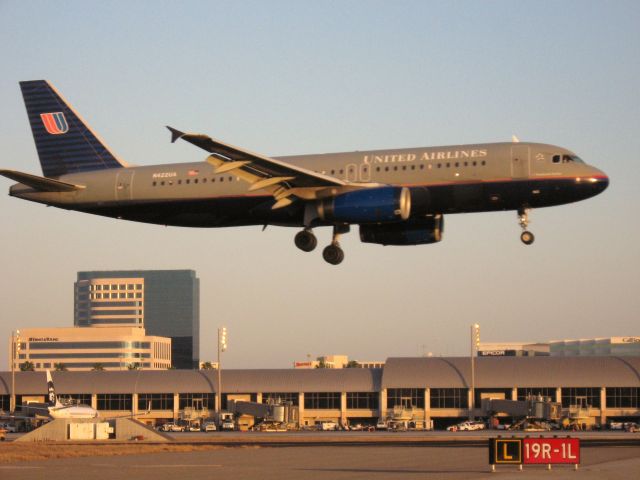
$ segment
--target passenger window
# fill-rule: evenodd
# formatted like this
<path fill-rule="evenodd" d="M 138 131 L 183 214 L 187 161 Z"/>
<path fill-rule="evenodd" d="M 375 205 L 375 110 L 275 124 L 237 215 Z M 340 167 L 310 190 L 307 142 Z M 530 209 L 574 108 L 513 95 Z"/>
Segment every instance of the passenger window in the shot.
<path fill-rule="evenodd" d="M 398 169 L 397 165 L 396 167 L 395 165 L 393 169 L 395 170 L 393 171 L 395 171 L 399 170 Z"/>
<path fill-rule="evenodd" d="M 402 170 L 405 171 L 406 171 L 406 166 L 402 166 Z"/>
<path fill-rule="evenodd" d="M 155 180 L 152 184 L 152 186 L 156 186 L 157 184 L 157 183 Z"/>
<path fill-rule="evenodd" d="M 220 182 L 223 182 L 224 181 L 224 177 L 220 177 Z"/>
<path fill-rule="evenodd" d="M 442 164 L 440 163 L 438 163 L 437 166 L 437 168 L 441 168 Z"/>
<path fill-rule="evenodd" d="M 475 161 L 473 161 L 472 165 L 475 166 L 477 166 L 477 162 Z"/>
<path fill-rule="evenodd" d="M 190 184 L 190 179 L 188 179 L 184 182 L 187 184 Z"/>
<path fill-rule="evenodd" d="M 203 178 L 202 183 L 206 183 L 207 182 L 207 178 Z"/>
<path fill-rule="evenodd" d="M 482 161 L 481 164 L 483 166 L 487 165 L 486 164 L 486 161 Z"/>
<path fill-rule="evenodd" d="M 161 186 L 164 186 L 165 184 L 165 182 L 163 181 L 161 181 Z"/>
<path fill-rule="evenodd" d="M 448 168 L 450 168 L 451 164 L 449 163 L 447 163 L 446 166 Z"/>
<path fill-rule="evenodd" d="M 560 155 L 554 155 L 552 158 L 552 162 L 555 163 L 560 163 Z"/>
<path fill-rule="evenodd" d="M 182 184 L 182 180 L 178 180 L 177 182 L 180 186 Z"/>
<path fill-rule="evenodd" d="M 194 179 L 194 183 L 198 184 L 196 183 L 198 183 L 198 179 Z"/>
<path fill-rule="evenodd" d="M 387 165 L 385 168 L 385 172 L 388 172 L 389 171 L 389 167 Z"/>
<path fill-rule="evenodd" d="M 380 167 L 376 167 L 376 171 L 379 172 L 380 172 Z"/>

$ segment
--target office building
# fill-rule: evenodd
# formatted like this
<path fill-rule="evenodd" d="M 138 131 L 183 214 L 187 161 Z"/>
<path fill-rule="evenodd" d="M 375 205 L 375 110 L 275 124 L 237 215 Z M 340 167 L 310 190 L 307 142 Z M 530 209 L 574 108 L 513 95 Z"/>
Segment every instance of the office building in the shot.
<path fill-rule="evenodd" d="M 74 325 L 78 327 L 135 326 L 144 327 L 148 335 L 167 337 L 171 338 L 173 366 L 178 369 L 197 369 L 199 365 L 199 281 L 194 270 L 127 270 L 125 271 L 90 271 L 78 272 L 75 290 Z"/>
<path fill-rule="evenodd" d="M 144 329 L 139 327 L 81 328 L 70 327 L 66 328 L 27 328 L 20 331 L 21 348 L 15 363 L 15 369 L 20 371 L 20 366 L 30 362 L 36 372 L 61 368 L 71 371 L 86 371 L 95 369 L 114 370 L 124 370 L 136 368 L 148 370 L 165 370 L 171 367 L 171 340 L 165 337 L 147 336 Z"/>
<path fill-rule="evenodd" d="M 551 356 L 640 356 L 640 337 L 636 336 L 627 336 L 623 337 L 605 337 L 590 339 L 583 339 L 552 341 L 549 343 L 550 349 Z"/>

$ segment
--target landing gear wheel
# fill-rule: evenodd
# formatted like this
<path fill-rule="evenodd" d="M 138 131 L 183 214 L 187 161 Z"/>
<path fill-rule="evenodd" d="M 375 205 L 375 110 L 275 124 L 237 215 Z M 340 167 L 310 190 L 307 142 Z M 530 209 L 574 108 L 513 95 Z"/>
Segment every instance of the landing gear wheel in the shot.
<path fill-rule="evenodd" d="M 294 240 L 296 247 L 305 252 L 311 252 L 316 248 L 317 244 L 317 239 L 313 233 L 309 230 L 305 229 L 297 233 Z"/>
<path fill-rule="evenodd" d="M 520 237 L 522 242 L 526 245 L 531 245 L 534 241 L 535 239 L 534 234 L 528 231 L 524 231 L 521 235 Z"/>
<path fill-rule="evenodd" d="M 336 244 L 332 244 L 328 246 L 323 250 L 323 257 L 326 262 L 333 265 L 337 265 L 341 263 L 344 259 L 344 253 L 340 246 Z"/>

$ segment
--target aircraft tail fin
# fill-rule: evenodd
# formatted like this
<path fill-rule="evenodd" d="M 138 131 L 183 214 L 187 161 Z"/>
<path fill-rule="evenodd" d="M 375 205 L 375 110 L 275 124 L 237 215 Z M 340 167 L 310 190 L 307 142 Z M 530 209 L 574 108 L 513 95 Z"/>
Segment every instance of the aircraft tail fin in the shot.
<path fill-rule="evenodd" d="M 48 395 L 47 400 L 47 405 L 52 407 L 59 406 L 59 403 L 57 399 L 51 373 L 48 369 L 46 372 L 47 382 Z"/>
<path fill-rule="evenodd" d="M 119 160 L 51 84 L 45 80 L 19 82 L 21 89 L 33 135 L 43 172 L 45 177 L 58 177 L 64 174 L 95 170 L 126 167 L 127 165 Z"/>

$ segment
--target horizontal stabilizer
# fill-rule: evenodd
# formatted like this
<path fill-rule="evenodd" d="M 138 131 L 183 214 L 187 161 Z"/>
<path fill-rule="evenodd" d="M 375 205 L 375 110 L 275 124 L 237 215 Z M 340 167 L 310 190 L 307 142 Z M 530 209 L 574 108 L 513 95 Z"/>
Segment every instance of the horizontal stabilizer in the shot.
<path fill-rule="evenodd" d="M 49 192 L 68 192 L 86 188 L 84 186 L 67 183 L 52 179 L 10 170 L 0 170 L 0 175 L 40 191 Z"/>

